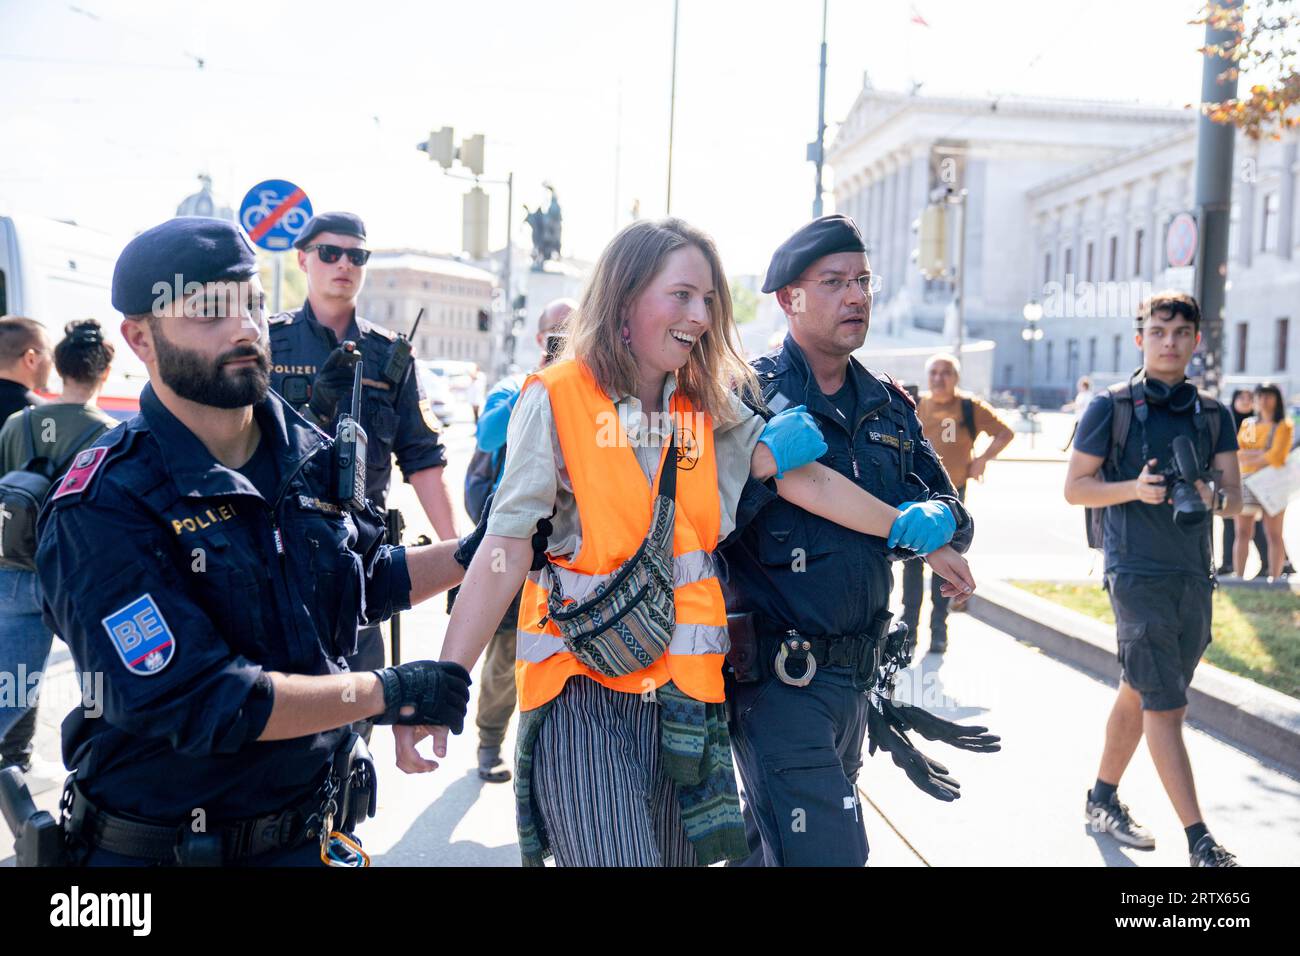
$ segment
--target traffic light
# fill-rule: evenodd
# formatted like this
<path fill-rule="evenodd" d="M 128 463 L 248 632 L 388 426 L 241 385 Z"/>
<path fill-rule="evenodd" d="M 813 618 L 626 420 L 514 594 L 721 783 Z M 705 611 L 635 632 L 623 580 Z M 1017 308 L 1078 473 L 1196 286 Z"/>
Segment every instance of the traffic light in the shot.
<path fill-rule="evenodd" d="M 485 333 L 490 331 L 490 316 L 487 310 L 480 309 L 477 313 L 478 331 Z"/>
<path fill-rule="evenodd" d="M 455 157 L 454 138 L 454 130 L 450 127 L 443 127 L 439 130 L 431 132 L 426 143 L 418 147 L 427 153 L 431 161 L 437 162 L 445 169 L 449 169 Z"/>
<path fill-rule="evenodd" d="M 925 206 L 919 220 L 914 225 L 914 229 L 918 234 L 918 247 L 914 255 L 918 266 L 923 276 L 928 279 L 940 278 L 947 273 L 949 266 L 947 259 L 947 206 L 944 202 Z"/>
<path fill-rule="evenodd" d="M 462 141 L 459 153 L 460 163 L 476 175 L 481 176 L 484 172 L 484 134 L 476 134 Z"/>

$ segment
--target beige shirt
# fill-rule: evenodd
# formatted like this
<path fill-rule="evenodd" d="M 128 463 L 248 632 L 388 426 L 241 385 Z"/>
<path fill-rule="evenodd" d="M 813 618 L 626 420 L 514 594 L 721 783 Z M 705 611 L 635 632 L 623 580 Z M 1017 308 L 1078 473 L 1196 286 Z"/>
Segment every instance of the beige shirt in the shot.
<path fill-rule="evenodd" d="M 488 522 L 487 533 L 514 538 L 531 538 L 538 521 L 554 514 L 547 553 L 565 558 L 577 553 L 582 541 L 578 509 L 559 443 L 547 389 L 535 380 L 524 389 L 512 412 L 508 429 L 506 462 Z M 714 445 L 719 487 L 720 515 L 719 542 L 734 530 L 737 505 L 750 471 L 752 453 L 765 423 L 736 396 L 731 396 L 736 423 L 714 426 Z M 649 487 L 653 486 L 664 441 L 668 438 L 667 416 L 644 417 L 640 400 L 627 394 L 614 402 L 616 411 Z M 674 376 L 666 376 L 661 407 L 666 410 L 677 384 Z"/>
<path fill-rule="evenodd" d="M 965 397 L 973 400 L 973 418 L 977 434 L 997 435 L 1010 428 L 987 403 L 964 392 L 955 389 L 954 397 L 945 403 L 936 402 L 929 392 L 921 393 L 917 413 L 922 425 L 925 437 L 930 441 L 955 487 L 959 487 L 967 482 L 975 441 L 963 422 L 961 400 Z"/>

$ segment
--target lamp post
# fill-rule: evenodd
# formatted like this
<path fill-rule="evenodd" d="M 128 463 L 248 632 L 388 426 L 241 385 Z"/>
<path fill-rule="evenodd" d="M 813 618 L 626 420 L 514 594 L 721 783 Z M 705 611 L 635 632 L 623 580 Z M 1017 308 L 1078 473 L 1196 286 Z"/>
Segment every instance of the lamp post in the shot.
<path fill-rule="evenodd" d="M 1037 427 L 1033 412 L 1032 397 L 1033 375 L 1033 350 L 1034 342 L 1043 339 L 1043 330 L 1037 326 L 1044 313 L 1043 306 L 1034 299 L 1024 305 L 1022 312 L 1026 324 L 1022 331 L 1022 338 L 1028 345 L 1028 365 L 1026 394 L 1023 415 L 1029 425 L 1031 449 L 1034 447 L 1034 440 Z"/>

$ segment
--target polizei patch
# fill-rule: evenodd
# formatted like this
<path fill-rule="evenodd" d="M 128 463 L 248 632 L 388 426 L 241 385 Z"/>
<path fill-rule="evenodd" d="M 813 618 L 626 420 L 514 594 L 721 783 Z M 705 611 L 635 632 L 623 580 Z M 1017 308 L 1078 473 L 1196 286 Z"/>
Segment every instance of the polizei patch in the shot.
<path fill-rule="evenodd" d="M 151 676 L 162 671 L 173 657 L 175 649 L 175 640 L 159 608 L 150 595 L 146 593 L 103 619 L 102 623 L 122 661 L 129 671 L 140 676 Z"/>

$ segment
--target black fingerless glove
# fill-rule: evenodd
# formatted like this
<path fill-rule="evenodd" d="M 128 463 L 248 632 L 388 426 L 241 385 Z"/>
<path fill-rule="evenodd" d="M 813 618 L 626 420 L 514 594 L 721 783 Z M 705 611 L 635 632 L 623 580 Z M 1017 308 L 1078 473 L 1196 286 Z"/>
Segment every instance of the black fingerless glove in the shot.
<path fill-rule="evenodd" d="M 867 727 L 870 744 L 869 753 L 873 756 L 877 748 L 889 753 L 894 763 L 901 768 L 918 788 L 933 797 L 944 802 L 950 802 L 960 797 L 960 784 L 943 765 L 927 757 L 914 747 L 908 739 L 877 706 L 874 700 L 867 704 Z"/>
<path fill-rule="evenodd" d="M 453 557 L 466 571 L 485 535 L 495 491 L 486 498 L 481 519 L 473 531 L 460 539 Z M 548 517 L 539 520 L 532 538 L 533 558 L 530 570 L 538 571 L 545 567 L 547 562 L 546 550 L 553 527 Z"/>
<path fill-rule="evenodd" d="M 329 427 L 336 418 L 339 401 L 350 393 L 355 376 L 354 369 L 362 354 L 355 348 L 355 344 L 349 341 L 332 351 L 314 379 L 309 406 L 312 413 L 324 426 Z"/>
<path fill-rule="evenodd" d="M 385 711 L 373 720 L 379 724 L 424 725 L 446 725 L 455 734 L 462 733 L 469 697 L 470 675 L 462 666 L 454 662 L 418 660 L 375 671 L 383 686 Z M 407 716 L 400 713 L 401 708 L 410 705 L 415 711 Z"/>
<path fill-rule="evenodd" d="M 1000 737 L 987 733 L 987 727 L 961 725 L 948 721 L 918 707 L 883 699 L 881 703 L 888 719 L 901 731 L 914 730 L 929 740 L 942 742 L 963 750 L 980 753 L 996 752 L 1000 750 Z"/>
<path fill-rule="evenodd" d="M 478 548 L 486 534 L 487 525 L 495 490 L 486 497 L 480 519 L 473 531 L 459 539 L 458 546 L 453 555 L 454 560 L 464 568 L 468 569 Z"/>

